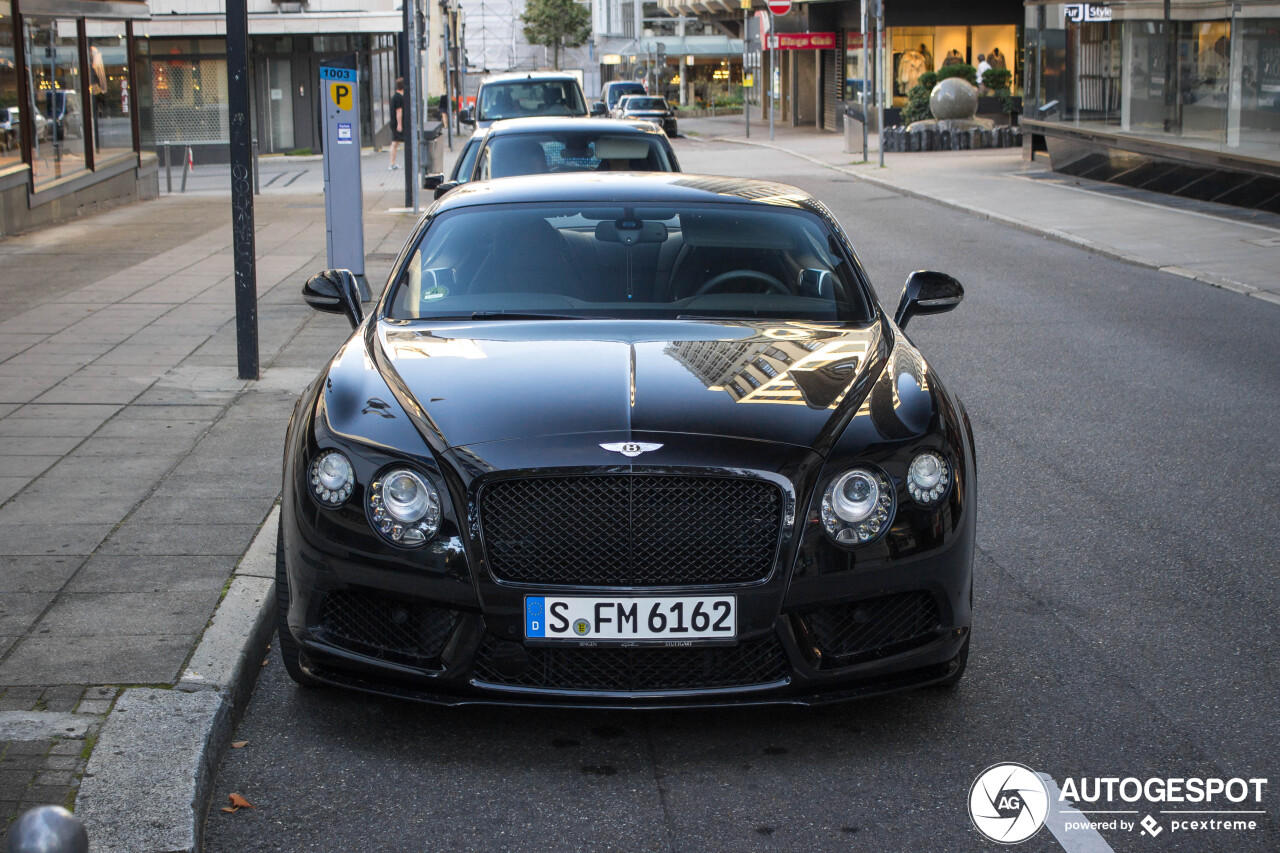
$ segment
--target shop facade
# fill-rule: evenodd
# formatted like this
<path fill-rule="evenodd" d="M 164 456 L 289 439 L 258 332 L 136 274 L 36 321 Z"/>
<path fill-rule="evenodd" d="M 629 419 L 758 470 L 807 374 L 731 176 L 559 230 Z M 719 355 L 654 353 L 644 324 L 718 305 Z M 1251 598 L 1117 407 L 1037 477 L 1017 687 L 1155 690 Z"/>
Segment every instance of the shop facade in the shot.
<path fill-rule="evenodd" d="M 350 11 L 350 4 L 319 0 L 296 10 L 260 0 L 251 0 L 249 9 L 251 113 L 254 134 L 260 153 L 320 153 L 323 146 L 320 109 L 319 66 L 323 60 L 355 55 L 360 72 L 361 138 L 363 145 L 383 146 L 391 141 L 390 102 L 399 65 L 397 57 L 402 18 L 389 0 L 367 0 L 367 11 Z M 142 43 L 147 56 L 154 132 L 145 142 L 159 153 L 167 144 L 178 158 L 190 146 L 196 163 L 227 162 L 229 142 L 226 43 L 222 14 L 210 14 L 203 0 L 152 0 L 153 19 L 148 23 Z"/>
<path fill-rule="evenodd" d="M 79 210 L 100 204 L 156 197 L 158 188 L 155 158 L 140 152 L 149 125 L 139 105 L 148 98 L 138 72 L 139 52 L 135 28 L 150 16 L 145 4 L 112 0 L 0 0 L 0 234 L 13 233 L 72 216 Z"/>
<path fill-rule="evenodd" d="M 1280 3 L 1243 0 L 1221 3 L 1182 0 L 1122 2 L 1106 4 L 1027 4 L 1026 11 L 1029 64 L 1026 75 L 1030 155 L 1040 146 L 1047 149 L 1054 169 L 1072 174 L 1280 213 Z"/>
<path fill-rule="evenodd" d="M 741 39 L 745 32 L 749 45 L 761 44 L 760 34 L 769 30 L 780 40 L 776 49 L 760 49 L 759 73 L 752 75 L 753 86 L 745 93 L 750 103 L 766 104 L 770 85 L 778 102 L 775 119 L 793 126 L 812 126 L 831 131 L 842 129 L 845 104 L 864 100 L 863 89 L 878 88 L 887 108 L 886 123 L 895 123 L 897 110 L 906 103 L 906 94 L 924 72 L 935 70 L 945 63 L 964 62 L 977 66 L 978 55 L 991 56 L 993 67 L 1006 67 L 1014 76 L 1014 95 L 1020 90 L 1024 12 L 1021 0 L 884 0 L 884 27 L 877 73 L 864 73 L 864 66 L 874 62 L 874 45 L 864 43 L 861 0 L 797 0 L 788 14 L 770 19 L 762 0 L 755 0 L 745 21 L 738 4 L 724 4 L 724 8 L 688 0 L 661 0 L 660 7 L 666 14 L 693 16 Z"/>

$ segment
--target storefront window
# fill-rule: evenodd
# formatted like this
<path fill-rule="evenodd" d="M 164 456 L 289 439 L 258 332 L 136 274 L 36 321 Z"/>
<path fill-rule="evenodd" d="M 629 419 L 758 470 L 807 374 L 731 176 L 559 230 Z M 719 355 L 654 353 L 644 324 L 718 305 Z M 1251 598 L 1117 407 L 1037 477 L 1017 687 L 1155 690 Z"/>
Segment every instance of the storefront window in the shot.
<path fill-rule="evenodd" d="M 1234 140 L 1244 154 L 1277 158 L 1277 142 L 1280 138 L 1280 19 L 1260 19 L 1243 22 L 1241 43 L 1239 118 Z"/>
<path fill-rule="evenodd" d="M 150 39 L 145 36 L 138 36 L 135 23 L 134 52 L 135 84 L 137 90 L 135 94 L 136 103 L 130 108 L 138 110 L 140 139 L 139 143 L 140 149 L 154 148 L 155 140 L 154 125 L 153 121 L 154 109 L 152 90 L 152 66 L 150 54 Z"/>
<path fill-rule="evenodd" d="M 1028 7 L 1029 49 L 1033 59 L 1029 77 L 1032 87 L 1028 118 L 1152 137 L 1188 146 L 1280 160 L 1276 141 L 1280 133 L 1280 19 L 1247 19 L 1248 6 L 1239 7 L 1234 18 L 1187 20 L 1196 16 L 1231 14 L 1228 9 L 1173 2 L 1167 20 L 1151 20 L 1149 7 L 1122 4 L 1100 7 L 1111 21 L 1070 21 L 1063 5 Z"/>
<path fill-rule="evenodd" d="M 150 45 L 152 98 L 154 105 L 154 134 L 157 143 L 225 142 L 229 141 L 227 74 L 224 42 L 220 39 L 167 39 L 151 38 Z"/>
<path fill-rule="evenodd" d="M 32 165 L 36 189 L 51 182 L 86 171 L 85 148 L 86 124 L 84 120 L 81 96 L 84 81 L 80 61 L 77 23 L 75 19 L 28 17 L 24 19 L 24 52 L 31 81 L 32 115 L 37 112 L 35 140 L 32 152 Z"/>
<path fill-rule="evenodd" d="M 0 171 L 22 163 L 19 106 L 19 95 L 13 25 L 14 21 L 9 12 L 9 3 L 0 1 Z"/>
<path fill-rule="evenodd" d="M 89 61 L 88 89 L 90 93 L 91 113 L 91 137 L 96 155 L 95 166 L 114 156 L 134 151 L 131 111 L 133 107 L 129 83 L 128 48 L 124 21 L 87 20 L 86 25 Z"/>

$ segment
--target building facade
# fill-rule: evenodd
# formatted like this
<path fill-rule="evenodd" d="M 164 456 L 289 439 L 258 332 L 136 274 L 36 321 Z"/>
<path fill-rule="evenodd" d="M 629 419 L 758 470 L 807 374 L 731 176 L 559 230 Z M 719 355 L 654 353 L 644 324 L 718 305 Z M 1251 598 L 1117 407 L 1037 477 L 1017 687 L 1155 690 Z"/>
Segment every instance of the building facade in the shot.
<path fill-rule="evenodd" d="M 320 61 L 355 54 L 360 71 L 362 144 L 379 146 L 391 140 L 389 103 L 400 66 L 397 55 L 403 16 L 391 0 L 313 0 L 303 3 L 248 0 L 254 135 L 262 153 L 319 153 L 323 148 L 318 81 Z M 160 150 L 165 145 L 193 148 L 197 162 L 225 162 L 229 137 L 224 0 L 150 0 L 153 16 L 145 29 L 145 47 L 149 60 L 154 134 L 146 141 Z"/>
<path fill-rule="evenodd" d="M 1119 0 L 1108 4 L 1028 3 L 1025 10 L 1028 45 L 1026 125 L 1034 132 L 1027 142 L 1029 155 L 1043 145 L 1055 170 L 1195 198 L 1280 213 L 1280 2 L 1204 2 L 1200 0 Z"/>
<path fill-rule="evenodd" d="M 13 233 L 75 215 L 78 210 L 104 203 L 154 197 L 158 189 L 155 157 L 141 152 L 150 121 L 142 105 L 148 100 L 142 44 L 135 31 L 144 25 L 149 14 L 145 3 L 116 0 L 0 0 L 0 234 Z"/>
<path fill-rule="evenodd" d="M 892 124 L 919 76 L 948 62 L 963 62 L 977 66 L 979 55 L 995 57 L 992 66 L 1008 68 L 1020 81 L 1023 35 L 1023 9 L 1021 0 L 884 0 L 884 31 L 879 40 L 879 51 L 862 30 L 863 2 L 850 0 L 796 0 L 787 16 L 770 17 L 762 0 L 753 0 L 749 9 L 743 10 L 740 3 L 699 2 L 695 0 L 659 0 L 659 8 L 669 15 L 695 18 L 699 26 L 736 38 L 737 54 L 723 57 L 723 76 L 738 85 L 750 81 L 743 94 L 752 103 L 766 104 L 770 86 L 776 99 L 776 119 L 795 126 L 813 126 L 834 132 L 842 126 L 845 104 L 863 101 L 863 91 L 878 90 L 887 109 L 886 122 Z M 741 47 L 744 35 L 747 39 L 746 72 Z"/>

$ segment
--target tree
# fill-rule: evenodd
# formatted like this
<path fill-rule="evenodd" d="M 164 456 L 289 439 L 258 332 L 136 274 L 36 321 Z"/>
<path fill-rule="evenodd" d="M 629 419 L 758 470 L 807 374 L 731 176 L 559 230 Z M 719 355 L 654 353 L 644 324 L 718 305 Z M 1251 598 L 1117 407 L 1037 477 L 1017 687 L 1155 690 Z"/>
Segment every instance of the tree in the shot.
<path fill-rule="evenodd" d="M 591 15 L 590 8 L 573 0 L 530 0 L 520 18 L 524 25 L 523 34 L 528 43 L 541 45 L 552 49 L 554 69 L 560 70 L 560 52 L 563 47 L 578 47 L 585 43 L 591 35 Z"/>

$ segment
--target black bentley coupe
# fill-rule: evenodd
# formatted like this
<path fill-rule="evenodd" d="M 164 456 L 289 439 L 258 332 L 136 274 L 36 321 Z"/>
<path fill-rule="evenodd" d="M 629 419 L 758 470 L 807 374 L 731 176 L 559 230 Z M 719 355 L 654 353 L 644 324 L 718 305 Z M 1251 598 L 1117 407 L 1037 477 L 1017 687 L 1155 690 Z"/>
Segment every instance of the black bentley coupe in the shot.
<path fill-rule="evenodd" d="M 797 188 L 774 183 L 691 174 L 595 174 L 506 179 L 462 185 L 430 207 L 397 259 L 382 298 L 365 314 L 349 272 L 328 270 L 307 281 L 303 296 L 315 309 L 346 314 L 355 330 L 297 404 L 287 432 L 277 576 L 280 651 L 293 679 L 450 704 L 478 702 L 618 707 L 815 703 L 960 680 L 969 652 L 976 497 L 974 448 L 967 413 L 902 331 L 913 316 L 950 310 L 963 298 L 961 285 L 942 272 L 912 272 L 893 316 L 882 310 L 846 236 L 823 205 Z"/>

